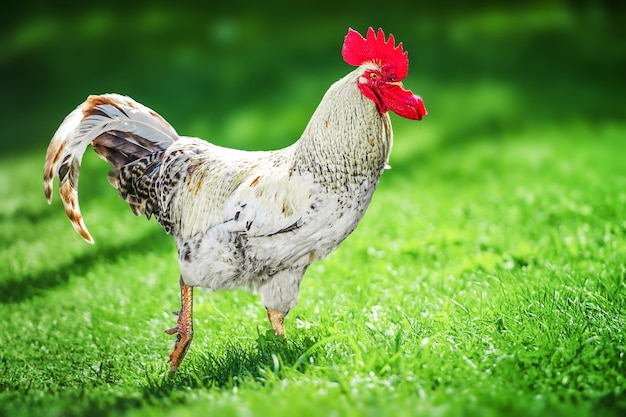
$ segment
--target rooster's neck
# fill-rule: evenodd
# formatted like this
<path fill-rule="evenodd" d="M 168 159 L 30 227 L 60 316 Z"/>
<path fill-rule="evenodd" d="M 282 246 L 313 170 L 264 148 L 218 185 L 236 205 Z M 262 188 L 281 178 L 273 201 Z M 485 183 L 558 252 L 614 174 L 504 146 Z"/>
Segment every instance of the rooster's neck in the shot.
<path fill-rule="evenodd" d="M 360 181 L 364 177 L 377 180 L 387 163 L 392 144 L 392 130 L 388 114 L 380 114 L 374 102 L 362 95 L 357 85 L 357 80 L 363 69 L 357 69 L 332 85 L 325 95 L 312 117 L 300 139 L 294 146 L 296 170 L 312 172 L 318 181 L 333 187 L 343 187 L 346 182 Z"/>

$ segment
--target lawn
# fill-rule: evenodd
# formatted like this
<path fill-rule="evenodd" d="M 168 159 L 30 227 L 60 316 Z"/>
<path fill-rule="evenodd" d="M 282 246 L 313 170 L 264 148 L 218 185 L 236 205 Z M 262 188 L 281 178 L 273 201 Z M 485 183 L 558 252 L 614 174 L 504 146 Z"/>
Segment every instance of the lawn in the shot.
<path fill-rule="evenodd" d="M 626 60 L 621 16 L 602 9 L 576 11 L 561 6 L 551 10 L 509 11 L 488 8 L 461 16 L 453 13 L 401 17 L 414 25 L 394 28 L 392 16 L 379 16 L 409 51 L 412 66 L 405 85 L 423 96 L 430 114 L 419 124 L 392 116 L 396 135 L 390 166 L 362 223 L 335 253 L 309 268 L 302 285 L 299 304 L 286 319 L 287 340 L 274 338 L 258 296 L 244 289 L 222 292 L 196 291 L 194 344 L 174 379 L 167 376 L 167 359 L 174 340 L 163 331 L 174 325 L 178 302 L 178 273 L 174 244 L 155 222 L 135 217 L 106 181 L 107 166 L 89 151 L 81 171 L 80 204 L 96 245 L 85 244 L 68 222 L 57 195 L 49 207 L 42 194 L 42 168 L 47 142 L 63 117 L 89 93 L 112 91 L 131 94 L 163 115 L 183 134 L 196 134 L 219 143 L 251 149 L 282 147 L 297 137 L 327 86 L 349 70 L 337 53 L 348 25 L 364 31 L 368 24 L 337 17 L 328 20 L 329 30 L 297 41 L 272 35 L 284 50 L 281 65 L 276 65 L 265 37 L 249 37 L 240 27 L 258 29 L 266 22 L 260 18 L 218 21 L 216 33 L 246 50 L 237 58 L 227 46 L 211 46 L 211 58 L 200 54 L 198 44 L 164 44 L 162 50 L 139 51 L 128 69 L 103 70 L 94 51 L 74 68 L 65 59 L 85 48 L 60 29 L 85 31 L 96 46 L 107 44 L 107 25 L 120 24 L 108 14 L 78 14 L 59 26 L 58 17 L 23 19 L 5 39 L 2 71 L 14 106 L 3 104 L 4 152 L 0 162 L 0 416 L 254 416 L 258 415 L 381 416 L 619 416 L 626 413 L 626 170 L 624 161 L 626 130 L 623 76 Z M 172 30 L 157 11 L 137 22 L 148 32 L 119 53 L 126 59 L 150 36 Z M 48 63 L 49 83 L 36 78 L 33 65 Z M 151 67 L 150 61 L 172 52 L 173 59 L 162 67 Z M 209 103 L 194 82 L 208 87 L 219 103 Z M 190 12 L 170 11 L 196 24 L 202 19 Z M 313 34 L 314 17 L 295 24 Z M 45 93 L 30 107 L 24 106 L 38 87 Z M 311 63 L 299 79 L 297 67 Z M 64 59 L 48 62 L 57 53 Z"/>

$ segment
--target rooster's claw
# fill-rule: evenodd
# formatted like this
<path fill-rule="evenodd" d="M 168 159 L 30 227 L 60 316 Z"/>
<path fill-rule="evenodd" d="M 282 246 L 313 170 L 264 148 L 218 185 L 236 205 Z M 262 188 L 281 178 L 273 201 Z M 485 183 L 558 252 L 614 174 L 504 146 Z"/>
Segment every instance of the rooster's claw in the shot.
<path fill-rule="evenodd" d="M 166 330 L 165 333 L 172 335 L 176 334 L 177 336 L 174 348 L 170 355 L 170 366 L 169 375 L 173 376 L 184 358 L 191 344 L 193 337 L 193 288 L 185 285 L 181 279 L 181 307 L 180 311 L 175 313 L 178 317 L 177 326 Z"/>

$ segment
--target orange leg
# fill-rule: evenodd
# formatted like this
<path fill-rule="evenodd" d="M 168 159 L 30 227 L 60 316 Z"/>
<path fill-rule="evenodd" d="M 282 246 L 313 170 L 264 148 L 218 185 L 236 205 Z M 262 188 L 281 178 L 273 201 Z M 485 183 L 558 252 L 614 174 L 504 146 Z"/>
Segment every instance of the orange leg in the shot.
<path fill-rule="evenodd" d="M 169 375 L 173 376 L 184 358 L 191 344 L 193 337 L 193 288 L 186 285 L 183 281 L 181 276 L 180 282 L 181 296 L 181 307 L 180 311 L 176 313 L 178 316 L 177 326 L 165 331 L 166 333 L 172 335 L 176 333 L 177 337 L 174 348 L 170 356 L 170 366 Z"/>
<path fill-rule="evenodd" d="M 271 325 L 275 332 L 275 336 L 285 336 L 285 332 L 283 324 L 284 322 L 284 317 L 282 313 L 276 310 L 267 309 L 268 317 Z"/>

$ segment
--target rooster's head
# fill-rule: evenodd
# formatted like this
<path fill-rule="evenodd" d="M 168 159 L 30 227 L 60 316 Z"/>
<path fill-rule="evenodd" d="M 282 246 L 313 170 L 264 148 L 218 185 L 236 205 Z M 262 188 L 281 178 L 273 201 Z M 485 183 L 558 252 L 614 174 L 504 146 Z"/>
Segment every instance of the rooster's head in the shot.
<path fill-rule="evenodd" d="M 349 29 L 342 48 L 342 56 L 348 64 L 356 66 L 363 66 L 363 73 L 357 78 L 357 83 L 362 94 L 373 101 L 382 115 L 390 110 L 405 118 L 420 120 L 427 114 L 423 100 L 409 90 L 405 90 L 401 82 L 406 76 L 408 72 L 408 53 L 403 51 L 402 43 L 395 47 L 395 39 L 391 34 L 386 42 L 383 30 L 379 28 L 377 33 L 370 27 L 365 38 L 353 29 Z"/>

